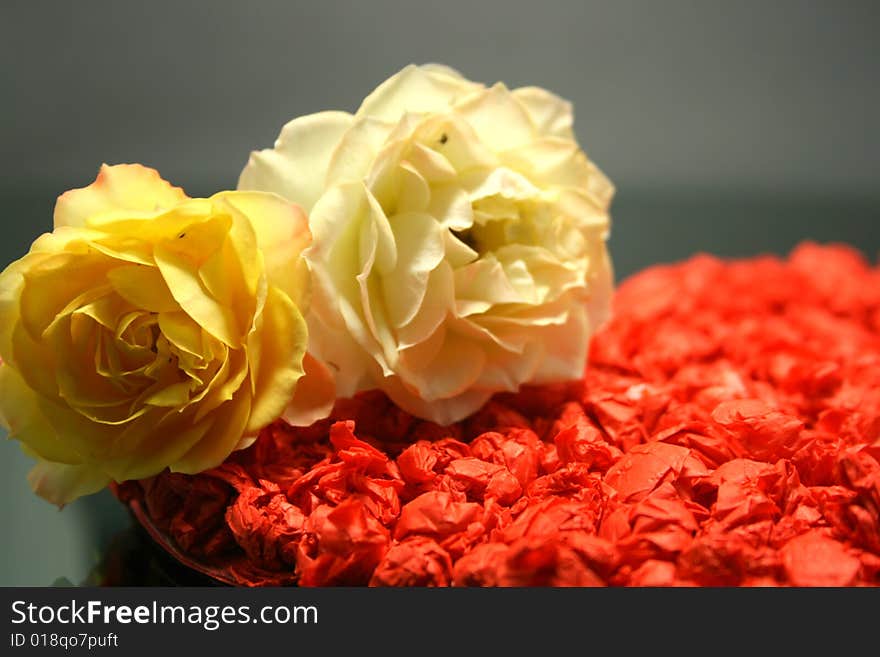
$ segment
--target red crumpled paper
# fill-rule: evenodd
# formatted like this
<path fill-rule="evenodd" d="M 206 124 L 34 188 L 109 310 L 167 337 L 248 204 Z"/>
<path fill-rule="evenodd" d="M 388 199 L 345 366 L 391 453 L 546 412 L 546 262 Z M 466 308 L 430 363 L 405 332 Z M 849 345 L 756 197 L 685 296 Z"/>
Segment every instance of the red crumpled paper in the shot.
<path fill-rule="evenodd" d="M 276 423 L 263 431 L 256 443 L 213 470 L 194 476 L 167 473 L 117 486 L 117 494 L 136 508 L 154 536 L 182 561 L 228 583 L 244 584 L 443 586 L 497 585 L 760 586 L 840 586 L 880 584 L 880 273 L 850 248 L 804 244 L 786 260 L 773 257 L 727 262 L 703 255 L 677 265 L 652 267 L 624 283 L 616 294 L 613 319 L 593 338 L 584 380 L 495 396 L 479 413 L 452 427 L 442 427 L 407 415 L 377 391 L 339 401 L 332 417 L 303 430 Z"/>

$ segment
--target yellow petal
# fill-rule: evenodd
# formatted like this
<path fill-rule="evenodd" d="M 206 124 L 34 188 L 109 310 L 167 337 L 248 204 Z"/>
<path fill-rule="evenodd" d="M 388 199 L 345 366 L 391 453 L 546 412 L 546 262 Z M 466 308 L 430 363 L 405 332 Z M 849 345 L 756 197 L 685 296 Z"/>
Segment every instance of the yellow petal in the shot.
<path fill-rule="evenodd" d="M 190 416 L 181 416 L 173 410 L 173 421 L 163 422 L 159 419 L 166 409 L 157 407 L 128 425 L 124 431 L 117 434 L 114 441 L 101 455 L 101 467 L 116 481 L 144 478 L 158 474 L 186 453 L 204 437 L 216 421 L 213 417 L 197 422 Z"/>
<path fill-rule="evenodd" d="M 425 370 L 434 360 L 446 341 L 447 324 L 439 324 L 431 334 L 419 342 L 400 350 L 399 373 L 406 379 L 408 372 L 413 371 L 417 372 Z"/>
<path fill-rule="evenodd" d="M 475 172 L 463 178 L 463 181 L 467 186 L 472 201 L 480 201 L 484 204 L 494 202 L 502 204 L 506 201 L 514 212 L 516 207 L 508 201 L 515 200 L 538 200 L 541 196 L 541 190 L 520 173 L 505 167 L 499 167 L 488 172 L 482 171 Z"/>
<path fill-rule="evenodd" d="M 11 338 L 12 342 L 12 351 L 10 361 L 28 385 L 41 395 L 51 398 L 56 397 L 58 392 L 57 385 L 55 378 L 56 356 L 52 349 L 48 349 L 41 341 L 35 341 L 19 321 L 14 327 Z"/>
<path fill-rule="evenodd" d="M 390 223 L 382 207 L 369 191 L 365 191 L 369 210 L 369 219 L 362 223 L 361 238 L 359 250 L 359 256 L 362 273 L 369 273 L 373 266 L 380 274 L 387 275 L 396 268 L 398 255 L 395 239 Z M 368 261 L 373 264 L 368 265 Z"/>
<path fill-rule="evenodd" d="M 232 399 L 242 387 L 249 372 L 249 364 L 244 350 L 228 350 L 221 367 L 205 389 L 193 397 L 193 401 L 197 402 L 195 419 L 197 422 L 208 416 L 218 408 Z"/>
<path fill-rule="evenodd" d="M 282 290 L 301 308 L 306 304 L 308 295 L 309 273 L 301 256 L 303 251 L 312 241 L 307 217 L 300 207 L 274 194 L 255 192 L 224 192 L 212 198 L 227 204 L 242 215 L 250 224 L 256 237 L 256 246 L 263 255 L 263 264 L 268 284 Z"/>
<path fill-rule="evenodd" d="M 55 226 L 85 226 L 90 218 L 108 212 L 119 211 L 152 212 L 163 210 L 171 207 L 187 198 L 182 189 L 173 186 L 161 178 L 156 170 L 137 164 L 125 164 L 110 166 L 103 164 L 95 181 L 87 187 L 66 192 L 59 197 L 55 207 L 54 218 Z"/>
<path fill-rule="evenodd" d="M 55 228 L 53 232 L 40 235 L 32 244 L 29 254 L 24 258 L 38 257 L 34 254 L 50 255 L 65 251 L 82 255 L 89 252 L 89 245 L 92 240 L 99 239 L 104 236 L 101 231 L 90 228 L 75 226 L 61 226 Z"/>
<path fill-rule="evenodd" d="M 213 298 L 200 280 L 198 269 L 192 261 L 160 243 L 156 248 L 155 253 L 156 262 L 163 277 L 174 298 L 182 309 L 210 334 L 232 347 L 240 345 L 243 335 L 243 330 L 232 311 Z"/>
<path fill-rule="evenodd" d="M 90 239 L 88 244 L 95 249 L 114 259 L 132 263 L 150 266 L 154 265 L 152 254 L 153 244 L 147 240 L 135 236 L 114 234 L 108 235 L 104 234 L 97 238 Z"/>
<path fill-rule="evenodd" d="M 192 385 L 188 380 L 182 382 L 174 383 L 157 391 L 145 399 L 143 403 L 149 405 L 175 408 L 184 405 L 188 400 Z"/>
<path fill-rule="evenodd" d="M 82 412 L 93 420 L 103 418 L 109 423 L 124 422 L 132 415 L 129 395 L 124 392 L 116 381 L 100 375 L 94 365 L 100 329 L 91 318 L 80 316 L 65 322 L 59 322 L 47 337 L 45 346 L 64 356 L 58 359 L 54 374 L 58 387 L 58 394 L 67 405 Z M 71 328 L 78 323 L 86 325 L 83 329 Z M 102 413 L 95 409 L 105 409 Z M 87 412 L 84 407 L 92 410 Z"/>
<path fill-rule="evenodd" d="M 175 312 L 163 312 L 159 314 L 158 322 L 161 333 L 180 350 L 196 356 L 201 356 L 204 350 L 202 335 L 202 329 L 185 313 L 179 311 Z"/>
<path fill-rule="evenodd" d="M 113 261 L 102 255 L 84 255 L 65 253 L 57 253 L 27 267 L 24 273 L 24 285 L 21 291 L 20 306 L 22 321 L 25 327 L 36 340 L 73 298 L 86 291 L 98 287 L 105 282 L 107 273 Z"/>
<path fill-rule="evenodd" d="M 232 399 L 221 406 L 209 419 L 212 424 L 210 430 L 184 455 L 170 465 L 171 472 L 181 472 L 187 474 L 194 474 L 220 465 L 229 455 L 244 435 L 251 408 L 251 395 L 246 389 L 240 389 Z"/>
<path fill-rule="evenodd" d="M 510 352 L 496 345 L 488 345 L 484 347 L 487 354 L 487 362 L 476 385 L 482 389 L 489 389 L 497 391 L 515 391 L 525 381 L 535 381 L 537 372 L 542 365 L 543 351 L 542 345 L 533 341 L 526 344 L 521 352 Z M 556 382 L 564 380 L 555 378 Z"/>
<path fill-rule="evenodd" d="M 64 463 L 80 463 L 81 457 L 71 446 L 60 439 L 57 434 L 41 413 L 36 394 L 10 365 L 0 365 L 0 422 L 8 432 L 10 438 L 19 440 L 41 458 Z"/>
<path fill-rule="evenodd" d="M 12 359 L 12 337 L 14 329 L 20 320 L 19 300 L 24 284 L 23 272 L 21 268 L 20 260 L 9 265 L 0 275 L 0 359 L 7 362 Z"/>
<path fill-rule="evenodd" d="M 113 328 L 114 324 L 108 323 L 117 319 L 116 311 L 130 307 L 126 301 L 114 293 L 112 286 L 108 283 L 102 283 L 95 287 L 87 288 L 81 293 L 69 301 L 66 306 L 59 311 L 49 326 L 44 329 L 44 334 L 52 329 L 53 325 L 74 313 L 79 312 L 89 314 L 99 322 L 103 320 L 108 328 Z"/>
<path fill-rule="evenodd" d="M 48 461 L 40 461 L 31 470 L 28 475 L 28 480 L 33 490 L 41 497 L 52 503 L 61 507 L 80 497 L 98 492 L 109 484 L 111 479 L 99 469 L 87 464 L 73 465 L 55 463 Z"/>
<path fill-rule="evenodd" d="M 377 359 L 386 372 L 397 356 L 392 329 L 389 323 L 387 310 L 382 290 L 380 275 L 386 275 L 393 271 L 397 258 L 396 248 L 390 226 L 381 209 L 373 204 L 371 221 L 361 223 L 359 257 L 361 271 L 356 277 L 360 293 L 360 305 L 350 309 L 355 311 L 356 316 L 348 315 L 349 310 L 343 306 L 343 318 L 357 329 L 359 324 L 364 323 L 369 329 L 370 335 L 364 345 Z"/>
<path fill-rule="evenodd" d="M 263 323 L 258 338 L 260 345 L 260 358 L 254 390 L 250 417 L 245 431 L 247 435 L 253 434 L 279 417 L 291 399 L 298 382 L 303 375 L 303 359 L 308 343 L 308 332 L 305 320 L 288 296 L 278 289 L 270 286 L 262 317 Z"/>
<path fill-rule="evenodd" d="M 133 265 L 114 268 L 109 271 L 107 277 L 118 294 L 136 308 L 158 313 L 165 313 L 177 311 L 179 307 L 159 270 L 155 267 L 140 265 Z"/>
<path fill-rule="evenodd" d="M 101 234 L 99 238 L 90 237 L 90 244 L 100 242 L 106 246 L 105 251 L 117 252 L 126 247 L 133 247 L 131 260 L 140 261 L 145 254 L 143 245 L 139 247 L 130 241 L 132 236 L 137 236 L 138 241 L 150 245 L 166 240 L 190 238 L 180 244 L 177 248 L 186 248 L 187 243 L 191 251 L 200 251 L 211 244 L 197 242 L 211 237 L 212 230 L 203 230 L 190 234 L 189 231 L 203 222 L 213 222 L 213 226 L 219 223 L 228 222 L 228 218 L 218 217 L 212 214 L 213 207 L 209 199 L 184 199 L 172 207 L 154 212 L 110 211 L 89 218 L 89 225 Z M 152 259 L 144 256 L 145 264 L 152 264 Z"/>

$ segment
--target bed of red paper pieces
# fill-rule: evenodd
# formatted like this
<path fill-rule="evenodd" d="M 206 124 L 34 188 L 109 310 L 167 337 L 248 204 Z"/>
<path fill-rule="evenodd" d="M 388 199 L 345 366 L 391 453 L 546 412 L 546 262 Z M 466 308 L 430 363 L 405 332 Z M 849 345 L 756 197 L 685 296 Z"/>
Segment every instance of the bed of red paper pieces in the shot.
<path fill-rule="evenodd" d="M 450 428 L 414 419 L 376 392 L 339 402 L 332 419 L 302 430 L 275 423 L 249 449 L 235 454 L 220 468 L 195 476 L 166 473 L 149 480 L 124 484 L 116 490 L 157 538 L 184 562 L 229 583 L 324 585 L 880 585 L 880 274 L 851 249 L 808 245 L 799 247 L 788 260 L 769 257 L 729 262 L 702 255 L 678 265 L 653 267 L 623 283 L 616 295 L 614 319 L 593 338 L 585 380 L 498 396 L 476 415 Z"/>

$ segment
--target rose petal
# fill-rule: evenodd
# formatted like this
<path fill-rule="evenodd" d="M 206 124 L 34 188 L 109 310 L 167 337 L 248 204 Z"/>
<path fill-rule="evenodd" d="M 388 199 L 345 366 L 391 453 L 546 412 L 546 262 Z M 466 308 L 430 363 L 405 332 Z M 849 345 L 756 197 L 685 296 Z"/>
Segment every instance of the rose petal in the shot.
<path fill-rule="evenodd" d="M 203 437 L 185 454 L 173 462 L 170 467 L 172 472 L 197 473 L 218 466 L 233 450 L 245 432 L 251 407 L 251 397 L 240 389 L 231 400 L 221 406 L 216 413 L 205 420 L 210 423 L 210 427 Z"/>
<path fill-rule="evenodd" d="M 301 206 L 308 213 L 323 191 L 324 183 L 334 151 L 343 135 L 351 127 L 354 116 L 344 112 L 321 112 L 292 120 L 284 126 L 275 144 L 275 148 L 253 152 L 238 181 L 238 190 L 272 191 Z"/>
<path fill-rule="evenodd" d="M 156 263 L 176 301 L 184 311 L 212 335 L 232 347 L 240 345 L 243 331 L 231 309 L 225 307 L 212 297 L 202 284 L 195 263 L 161 244 L 156 247 L 155 253 Z"/>
<path fill-rule="evenodd" d="M 107 277 L 116 292 L 132 305 L 151 312 L 162 313 L 168 313 L 178 311 L 179 307 L 159 270 L 155 267 L 150 267 L 138 265 L 113 268 L 108 272 Z"/>
<path fill-rule="evenodd" d="M 495 151 L 503 151 L 519 147 L 535 138 L 535 128 L 528 113 L 525 109 L 502 83 L 498 83 L 490 89 L 483 92 L 474 93 L 456 105 L 457 112 L 463 116 L 485 144 Z"/>
<path fill-rule="evenodd" d="M 539 134 L 573 140 L 573 111 L 571 103 L 544 89 L 537 87 L 524 87 L 515 89 L 510 93 L 526 109 L 533 123 Z"/>
<path fill-rule="evenodd" d="M 299 310 L 286 294 L 277 288 L 270 287 L 263 312 L 260 339 L 261 349 L 258 374 L 254 388 L 250 417 L 244 431 L 245 435 L 252 435 L 281 415 L 291 398 L 299 380 L 304 375 L 303 359 L 308 339 L 307 325 Z"/>
<path fill-rule="evenodd" d="M 126 164 L 110 166 L 103 164 L 95 181 L 87 187 L 66 192 L 59 197 L 55 207 L 54 218 L 55 227 L 66 226 L 86 226 L 88 220 L 107 212 L 128 211 L 135 213 L 155 213 L 169 208 L 188 198 L 182 189 L 173 186 L 162 178 L 156 170 L 137 164 Z"/>
<path fill-rule="evenodd" d="M 60 463 L 77 464 L 81 462 L 81 456 L 68 444 L 61 440 L 42 414 L 36 395 L 16 371 L 7 365 L 0 365 L 0 396 L 5 401 L 0 408 L 0 424 L 6 429 L 9 438 L 17 438 L 39 457 Z"/>
<path fill-rule="evenodd" d="M 94 493 L 106 487 L 111 479 L 99 470 L 87 465 L 70 465 L 45 461 L 40 461 L 28 472 L 28 480 L 33 490 L 39 495 L 48 501 L 59 506 L 63 506 L 79 497 Z"/>
<path fill-rule="evenodd" d="M 396 329 L 408 324 L 419 310 L 427 290 L 427 285 L 430 272 L 438 266 L 444 257 L 444 228 L 429 215 L 418 213 L 405 213 L 396 215 L 390 219 L 390 223 L 397 249 L 398 256 L 395 269 L 381 279 L 386 306 L 392 326 Z"/>
<path fill-rule="evenodd" d="M 443 111 L 449 107 L 459 98 L 481 86 L 468 81 L 455 71 L 446 67 L 430 66 L 421 67 L 410 65 L 384 82 L 366 97 L 357 112 L 358 117 L 368 116 L 388 121 L 397 121 L 404 112 L 418 112 L 422 113 Z"/>

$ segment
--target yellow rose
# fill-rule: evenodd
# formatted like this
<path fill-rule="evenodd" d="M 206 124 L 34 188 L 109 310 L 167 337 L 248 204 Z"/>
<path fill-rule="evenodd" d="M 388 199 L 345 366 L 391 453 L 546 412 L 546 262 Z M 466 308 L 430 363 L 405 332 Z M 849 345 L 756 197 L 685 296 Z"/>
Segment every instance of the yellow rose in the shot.
<path fill-rule="evenodd" d="M 321 369 L 304 360 L 308 333 L 304 317 L 309 274 L 300 254 L 311 238 L 302 210 L 276 195 L 258 192 L 222 192 L 208 199 L 191 199 L 147 168 L 137 165 L 103 166 L 93 185 L 64 193 L 55 205 L 55 230 L 38 238 L 27 255 L 9 266 L 0 277 L 0 419 L 27 452 L 41 460 L 29 476 L 36 492 L 59 505 L 104 487 L 108 482 L 151 477 L 166 468 L 192 474 L 220 464 L 232 451 L 248 445 L 260 429 L 283 414 L 307 423 L 323 412 L 318 400 L 328 397 Z M 317 373 L 303 379 L 305 367 Z"/>
<path fill-rule="evenodd" d="M 580 378 L 584 367 L 589 336 L 608 311 L 614 278 L 606 248 L 613 186 L 580 149 L 573 134 L 571 104 L 535 86 L 511 91 L 500 83 L 486 89 L 443 66 L 408 67 L 372 91 L 356 113 L 325 112 L 293 120 L 284 127 L 274 149 L 253 153 L 240 178 L 239 189 L 273 191 L 299 204 L 308 212 L 315 240 L 305 255 L 313 270 L 315 285 L 310 351 L 335 368 L 340 396 L 377 385 L 409 412 L 442 423 L 456 421 L 476 410 L 495 392 L 514 390 L 521 384 Z"/>

